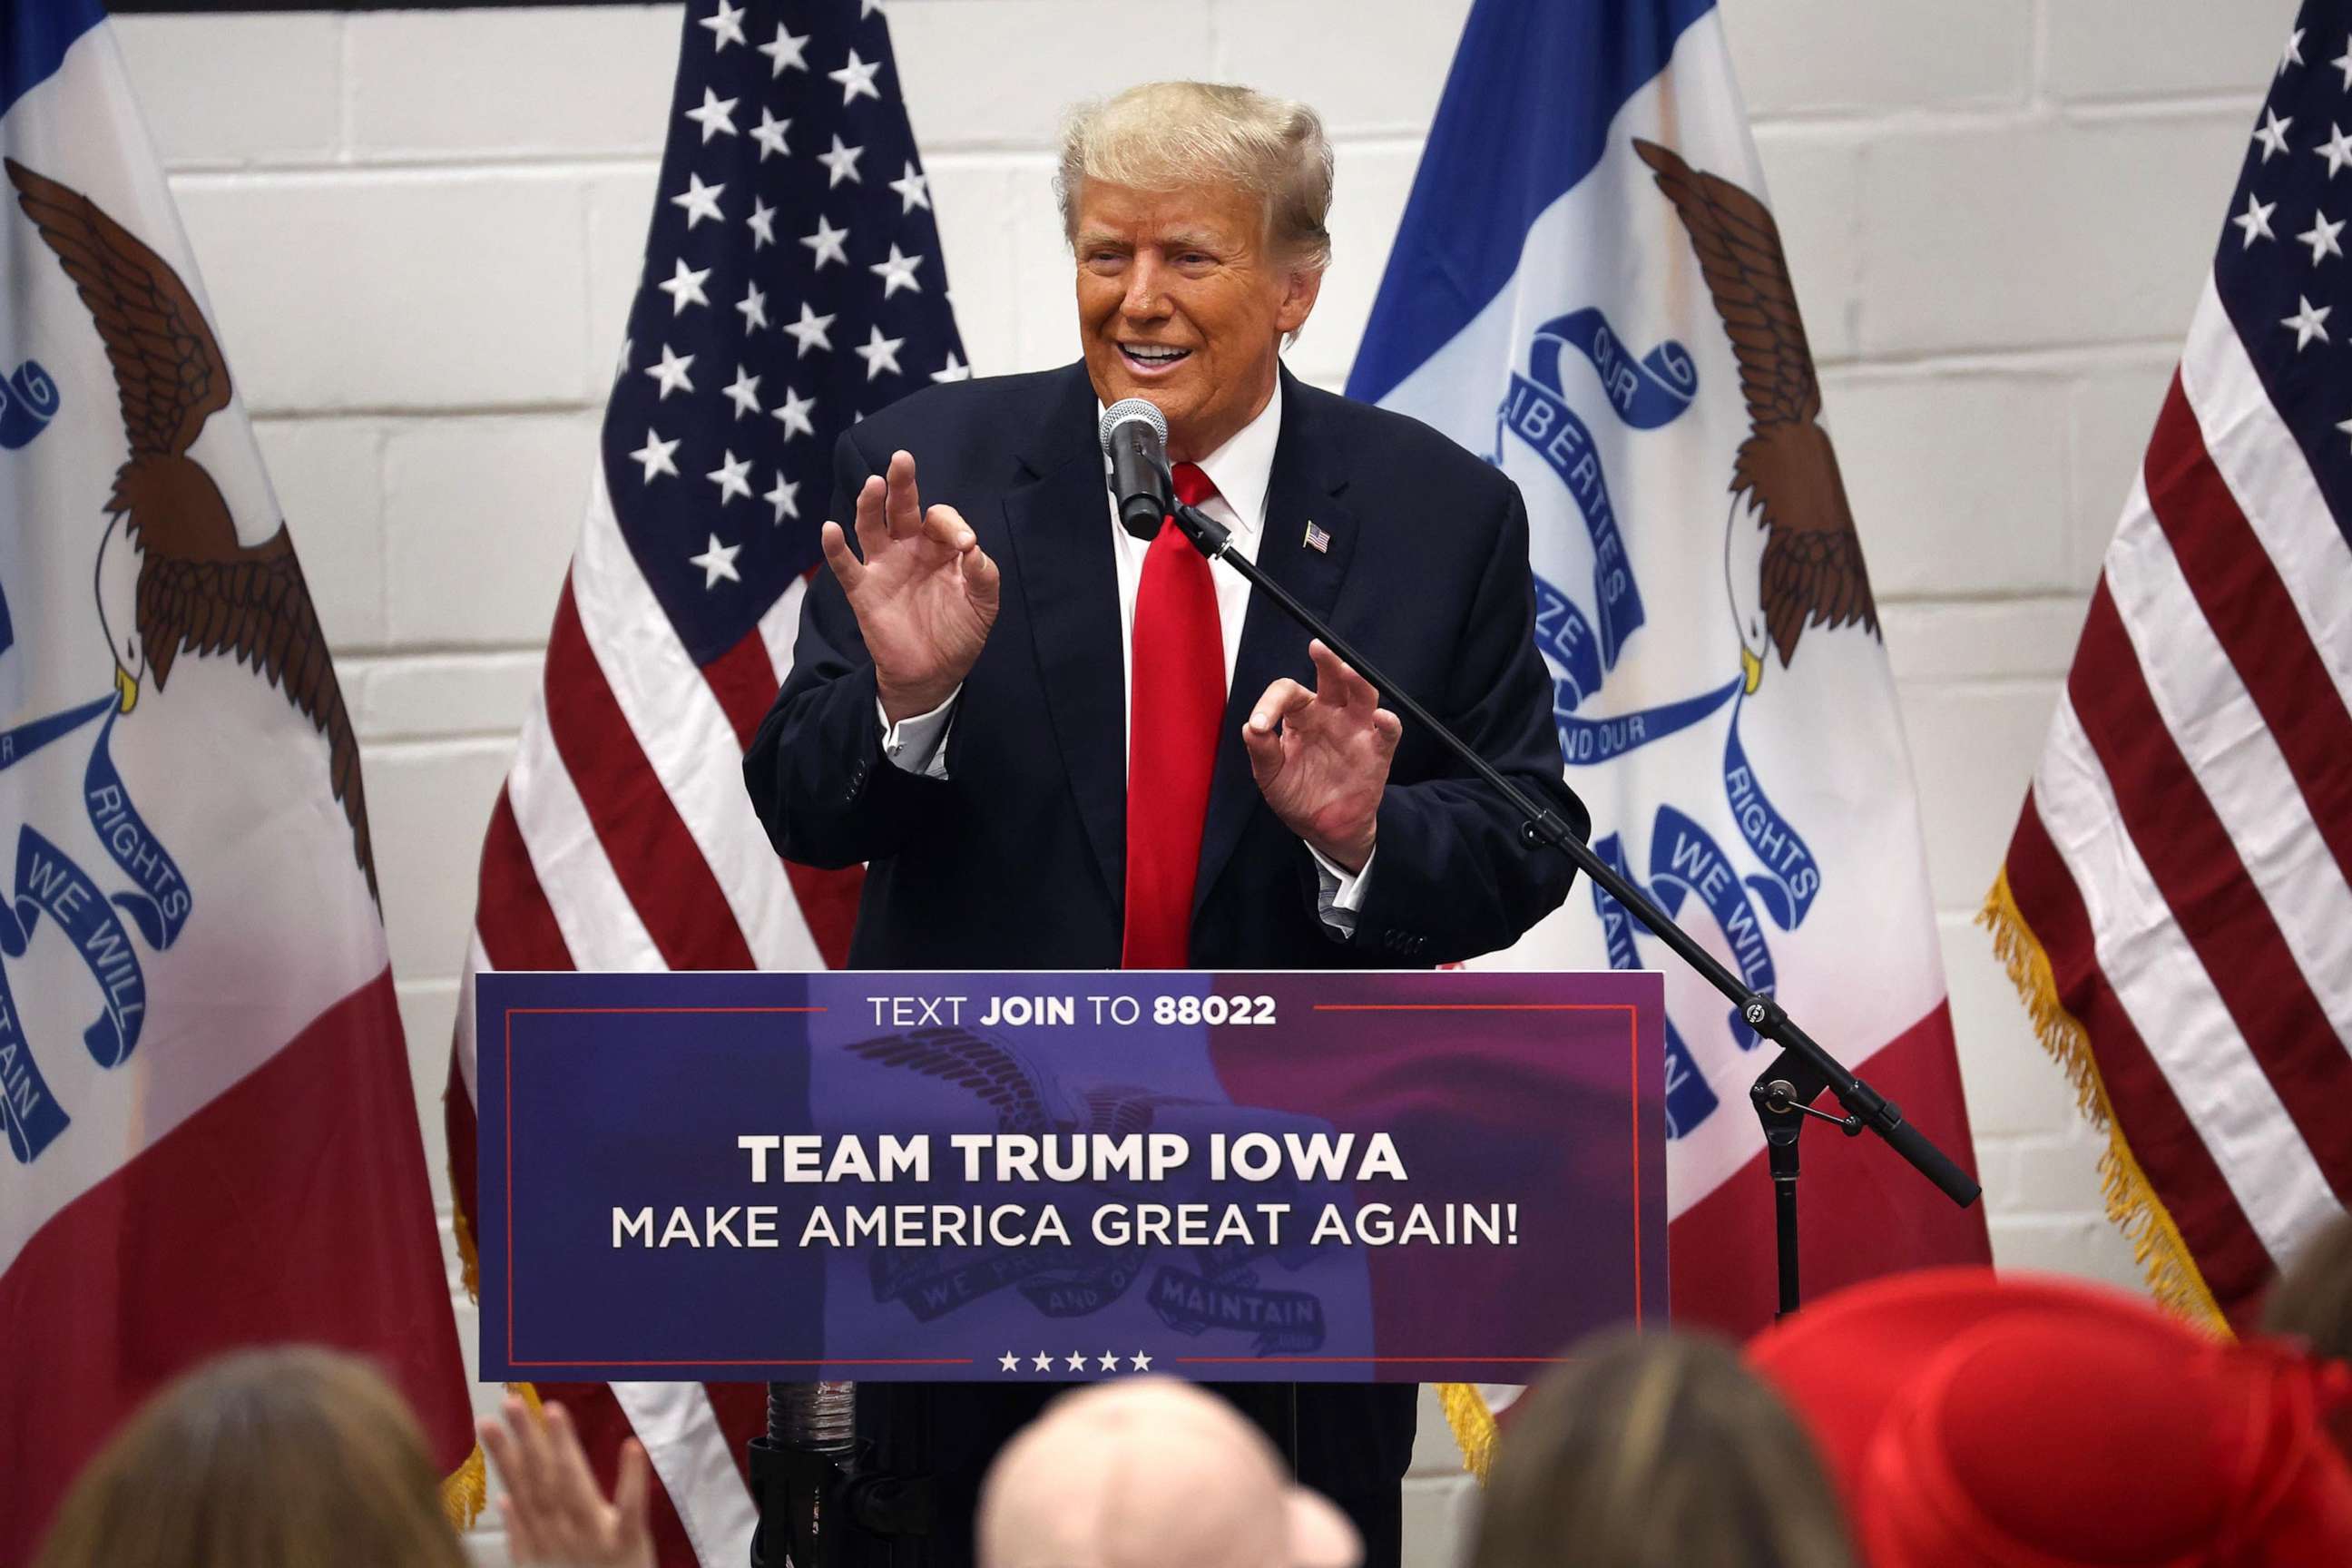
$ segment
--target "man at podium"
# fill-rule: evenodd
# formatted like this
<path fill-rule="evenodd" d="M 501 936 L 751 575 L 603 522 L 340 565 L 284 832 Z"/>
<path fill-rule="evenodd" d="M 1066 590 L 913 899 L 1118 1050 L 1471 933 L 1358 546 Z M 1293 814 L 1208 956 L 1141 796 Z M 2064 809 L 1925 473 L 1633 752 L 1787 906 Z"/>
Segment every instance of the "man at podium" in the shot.
<path fill-rule="evenodd" d="M 1136 88 L 1069 120 L 1056 186 L 1074 258 L 1080 362 L 1055 371 L 935 385 L 857 425 L 839 443 L 830 521 L 788 679 L 745 759 L 747 787 L 779 852 L 815 866 L 868 865 L 850 963 L 880 969 L 1318 968 L 1433 965 L 1506 947 L 1566 898 L 1572 869 L 1559 855 L 1522 848 L 1519 816 L 1429 736 L 1404 730 L 1368 683 L 1168 522 L 1148 541 L 1129 534 L 1110 497 L 1097 420 L 1120 399 L 1145 398 L 1163 414 L 1176 495 L 1227 527 L 1244 553 L 1523 786 L 1556 798 L 1580 835 L 1590 819 L 1564 787 L 1549 678 L 1536 646 L 1526 515 L 1509 479 L 1416 421 L 1303 385 L 1280 365 L 1281 348 L 1307 323 L 1328 258 L 1333 154 L 1311 110 L 1239 88 L 1171 81 Z M 1415 1424 L 1410 1386 L 1311 1385 L 1230 1392 L 1297 1456 L 1300 1479 L 1349 1511 L 1375 1565 L 1398 1562 L 1400 1489 Z M 989 1455 L 1051 1389 L 940 1386 L 929 1398 L 943 1564 L 968 1561 L 971 1503 Z"/>

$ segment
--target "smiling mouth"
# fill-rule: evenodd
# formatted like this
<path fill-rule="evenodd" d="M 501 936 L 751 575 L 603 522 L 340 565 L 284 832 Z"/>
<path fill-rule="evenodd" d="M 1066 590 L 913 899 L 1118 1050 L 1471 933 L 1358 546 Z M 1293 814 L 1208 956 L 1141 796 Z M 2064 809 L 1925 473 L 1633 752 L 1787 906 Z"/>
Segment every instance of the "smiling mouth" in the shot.
<path fill-rule="evenodd" d="M 1120 343 L 1118 347 L 1124 362 L 1132 369 L 1143 374 L 1163 372 L 1189 358 L 1192 353 L 1192 349 L 1160 345 Z"/>

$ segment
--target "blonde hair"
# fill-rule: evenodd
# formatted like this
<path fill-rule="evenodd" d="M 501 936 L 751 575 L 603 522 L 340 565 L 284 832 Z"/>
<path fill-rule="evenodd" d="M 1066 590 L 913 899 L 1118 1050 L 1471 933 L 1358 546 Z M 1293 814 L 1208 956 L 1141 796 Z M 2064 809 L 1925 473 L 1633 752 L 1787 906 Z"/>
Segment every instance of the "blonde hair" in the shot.
<path fill-rule="evenodd" d="M 1334 181 L 1334 157 L 1318 116 L 1302 103 L 1271 97 L 1247 88 L 1188 80 L 1140 84 L 1108 100 L 1078 105 L 1066 116 L 1055 188 L 1066 239 L 1074 237 L 1079 188 L 1089 178 L 1155 192 L 1196 185 L 1237 187 L 1256 194 L 1265 205 L 1268 247 L 1281 261 L 1318 273 L 1329 265 L 1332 250 L 1327 223 Z"/>
<path fill-rule="evenodd" d="M 141 1409 L 84 1470 L 59 1510 L 35 1568 L 467 1568 L 467 1557 L 439 1503 L 439 1480 L 415 1422 L 400 1397 L 364 1362 L 320 1348 L 243 1352 L 214 1362 L 168 1386 Z"/>
<path fill-rule="evenodd" d="M 1610 1568 L 1852 1568 L 1854 1558 L 1834 1492 L 1810 1441 L 1784 1404 L 1726 1345 L 1694 1335 L 1625 1333 L 1587 1342 L 1515 1407 L 1499 1447 L 1477 1528 L 1471 1568 L 1563 1568 L 1571 1563 L 1606 1564 Z"/>

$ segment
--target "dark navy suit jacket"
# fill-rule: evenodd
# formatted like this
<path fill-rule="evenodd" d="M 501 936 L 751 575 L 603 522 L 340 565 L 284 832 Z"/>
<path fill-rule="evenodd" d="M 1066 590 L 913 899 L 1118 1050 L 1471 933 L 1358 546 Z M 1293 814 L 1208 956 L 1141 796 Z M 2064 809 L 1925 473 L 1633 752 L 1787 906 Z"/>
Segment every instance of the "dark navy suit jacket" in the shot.
<path fill-rule="evenodd" d="M 883 756 L 873 669 L 840 584 L 821 567 L 806 596 L 793 669 L 745 758 L 748 789 L 777 849 L 815 866 L 869 865 L 850 956 L 853 968 L 1115 969 L 1120 961 L 1126 793 L 1121 624 L 1095 393 L 1081 363 L 1055 371 L 933 386 L 863 422 L 840 440 L 831 516 L 848 524 L 858 488 L 900 447 L 915 455 L 923 500 L 957 507 L 1003 574 L 1002 612 L 962 690 L 945 747 L 945 781 L 908 774 Z M 1590 817 L 1564 787 L 1549 678 L 1535 645 L 1526 512 L 1510 479 L 1417 421 L 1303 385 L 1285 374 L 1282 416 L 1257 563 L 1526 788 L 1546 791 L 1581 834 Z M 1190 945 L 1193 967 L 1226 969 L 1427 965 L 1503 948 L 1565 899 L 1572 870 L 1558 853 L 1528 854 L 1517 841 L 1522 818 L 1408 720 L 1379 813 L 1376 861 L 1353 939 L 1342 942 L 1318 918 L 1313 858 L 1262 800 L 1239 733 L 1253 703 L 1277 677 L 1313 683 L 1306 635 L 1254 593 L 1232 680 L 1204 830 Z M 1310 520 L 1329 538 L 1326 551 L 1305 544 Z"/>
<path fill-rule="evenodd" d="M 931 387 L 856 426 L 839 443 L 831 517 L 848 525 L 858 489 L 901 447 L 915 454 L 923 499 L 957 507 L 1003 573 L 1002 612 L 962 690 L 945 746 L 945 780 L 907 773 L 883 754 L 873 669 L 839 583 L 821 567 L 805 599 L 793 669 L 744 760 L 747 785 L 774 846 L 788 858 L 822 866 L 868 863 L 850 964 L 887 969 L 1110 969 L 1120 963 L 1126 792 L 1121 620 L 1095 395 L 1082 363 L 1056 371 Z M 1547 795 L 1581 836 L 1590 817 L 1565 786 L 1547 673 L 1535 646 L 1526 512 L 1508 478 L 1416 421 L 1302 385 L 1286 375 L 1258 564 L 1524 786 Z M 1189 950 L 1194 968 L 1266 969 L 1428 965 L 1505 947 L 1567 896 L 1572 872 L 1562 856 L 1520 848 L 1520 816 L 1408 721 L 1379 813 L 1376 859 L 1354 934 L 1344 941 L 1320 920 L 1313 858 L 1264 804 L 1239 734 L 1254 701 L 1280 676 L 1313 683 L 1306 635 L 1254 593 L 1237 654 L 1204 830 Z M 1295 1441 L 1299 1476 L 1345 1507 L 1365 1537 L 1367 1568 L 1392 1568 L 1401 1558 L 1400 1490 L 1415 1430 L 1411 1386 L 1251 1384 L 1224 1391 L 1278 1440 Z M 940 1521 L 928 1563 L 945 1568 L 970 1561 L 971 1507 L 989 1457 L 1054 1389 L 960 1384 L 880 1391 L 859 1422 L 893 1458 L 934 1476 Z M 1328 537 L 1325 551 L 1306 545 L 1309 521 Z"/>

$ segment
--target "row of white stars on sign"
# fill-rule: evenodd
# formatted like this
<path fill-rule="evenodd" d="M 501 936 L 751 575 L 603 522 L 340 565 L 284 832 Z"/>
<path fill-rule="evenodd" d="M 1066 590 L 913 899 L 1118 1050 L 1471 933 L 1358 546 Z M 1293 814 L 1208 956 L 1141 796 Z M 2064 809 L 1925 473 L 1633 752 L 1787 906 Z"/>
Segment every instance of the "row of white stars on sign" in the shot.
<path fill-rule="evenodd" d="M 1026 1359 L 1031 1371 L 1049 1373 L 1065 1366 L 1068 1372 L 1082 1373 L 1096 1365 L 1103 1372 L 1120 1371 L 1122 1357 L 1108 1352 L 1096 1359 L 1076 1352 L 1064 1359 L 1042 1352 Z M 1001 1371 L 1011 1373 L 1023 1371 L 1024 1358 L 1009 1351 L 997 1359 Z M 1153 1359 L 1146 1353 L 1139 1352 L 1126 1359 L 1135 1372 L 1149 1372 Z"/>

